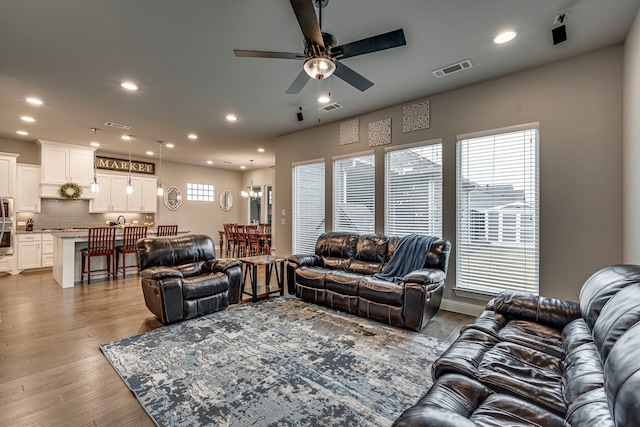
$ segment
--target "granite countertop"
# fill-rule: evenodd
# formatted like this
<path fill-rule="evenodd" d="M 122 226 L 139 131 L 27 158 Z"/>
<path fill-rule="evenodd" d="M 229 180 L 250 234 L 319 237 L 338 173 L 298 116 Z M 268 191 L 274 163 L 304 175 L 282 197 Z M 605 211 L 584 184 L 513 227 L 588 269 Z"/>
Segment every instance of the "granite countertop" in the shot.
<path fill-rule="evenodd" d="M 75 238 L 88 237 L 88 228 L 70 228 L 66 229 L 35 229 L 32 231 L 20 230 L 16 230 L 16 234 L 50 234 L 58 237 L 65 238 Z M 148 236 L 151 237 L 155 236 L 157 229 L 154 227 L 149 227 L 147 233 Z M 123 228 L 116 228 L 116 235 L 123 235 Z M 178 230 L 178 234 L 188 234 L 191 230 Z"/>

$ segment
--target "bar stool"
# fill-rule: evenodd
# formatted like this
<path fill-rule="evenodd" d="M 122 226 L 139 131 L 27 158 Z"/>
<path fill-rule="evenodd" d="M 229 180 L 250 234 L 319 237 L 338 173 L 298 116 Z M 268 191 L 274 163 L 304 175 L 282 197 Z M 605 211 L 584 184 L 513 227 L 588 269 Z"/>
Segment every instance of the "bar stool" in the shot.
<path fill-rule="evenodd" d="M 120 269 L 119 265 L 120 255 L 122 255 L 122 272 L 123 278 L 126 278 L 126 271 L 127 267 L 138 267 L 136 256 L 136 263 L 128 265 L 126 263 L 126 254 L 131 253 L 137 253 L 137 248 L 136 243 L 138 239 L 146 238 L 147 234 L 147 226 L 128 226 L 124 228 L 123 244 L 115 247 L 115 272 L 116 278 Z"/>
<path fill-rule="evenodd" d="M 157 232 L 156 236 L 160 237 L 163 236 L 174 236 L 178 234 L 178 225 L 160 225 L 158 226 L 157 227 Z"/>
<path fill-rule="evenodd" d="M 81 264 L 81 284 L 86 274 L 88 284 L 90 284 L 91 272 L 106 272 L 108 278 L 114 276 L 112 268 L 112 257 L 115 253 L 115 241 L 116 231 L 115 227 L 98 227 L 89 229 L 88 247 L 81 250 L 82 257 Z M 106 256 L 106 268 L 92 271 L 91 266 L 91 259 L 95 257 L 101 257 Z M 85 266 L 87 267 L 85 272 Z"/>

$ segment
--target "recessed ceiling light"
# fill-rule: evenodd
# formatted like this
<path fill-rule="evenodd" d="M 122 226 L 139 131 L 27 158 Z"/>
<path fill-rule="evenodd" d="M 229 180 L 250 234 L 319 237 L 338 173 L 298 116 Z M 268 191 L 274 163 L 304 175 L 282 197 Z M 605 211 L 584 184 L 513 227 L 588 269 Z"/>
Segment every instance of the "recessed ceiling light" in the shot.
<path fill-rule="evenodd" d="M 100 145 L 99 143 L 94 141 L 95 142 L 91 142 L 90 145 L 94 147 L 99 147 Z"/>
<path fill-rule="evenodd" d="M 31 97 L 27 98 L 26 97 L 26 101 L 34 105 L 42 105 L 43 103 L 39 98 Z"/>
<path fill-rule="evenodd" d="M 210 165 L 214 164 L 212 163 L 214 162 L 210 160 L 209 159 L 206 163 Z"/>
<path fill-rule="evenodd" d="M 138 90 L 138 86 L 134 83 L 132 82 L 122 82 L 120 86 L 128 90 L 134 91 Z"/>
<path fill-rule="evenodd" d="M 25 131 L 20 130 L 15 132 L 17 133 L 17 134 L 25 136 L 29 135 L 29 133 Z"/>
<path fill-rule="evenodd" d="M 128 135 L 123 135 L 122 134 L 121 139 L 126 140 L 127 140 L 127 141 L 131 139 L 132 138 Z"/>
<path fill-rule="evenodd" d="M 195 134 L 192 133 L 188 135 L 188 138 L 193 140 L 198 139 L 198 136 Z"/>
<path fill-rule="evenodd" d="M 258 148 L 257 151 L 262 153 L 263 152 L 266 150 L 263 148 Z"/>
<path fill-rule="evenodd" d="M 318 97 L 318 102 L 323 103 L 327 103 L 331 100 L 329 96 L 327 95 L 322 95 Z"/>
<path fill-rule="evenodd" d="M 26 122 L 35 122 L 35 119 L 33 117 L 27 116 L 21 116 L 20 119 Z"/>
<path fill-rule="evenodd" d="M 236 115 L 232 114 L 227 114 L 225 118 L 226 118 L 227 122 L 228 121 L 234 122 L 238 120 L 238 117 Z"/>
<path fill-rule="evenodd" d="M 154 155 L 154 152 L 152 151 L 146 151 L 146 154 L 150 156 Z"/>
<path fill-rule="evenodd" d="M 242 169 L 246 169 L 246 166 L 243 165 L 239 167 Z"/>
<path fill-rule="evenodd" d="M 167 143 L 164 145 L 168 148 L 174 148 L 174 144 L 172 143 Z"/>
<path fill-rule="evenodd" d="M 512 31 L 506 31 L 499 34 L 499 35 L 495 37 L 494 42 L 497 44 L 501 44 L 506 43 L 514 39 L 516 35 L 516 32 Z"/>

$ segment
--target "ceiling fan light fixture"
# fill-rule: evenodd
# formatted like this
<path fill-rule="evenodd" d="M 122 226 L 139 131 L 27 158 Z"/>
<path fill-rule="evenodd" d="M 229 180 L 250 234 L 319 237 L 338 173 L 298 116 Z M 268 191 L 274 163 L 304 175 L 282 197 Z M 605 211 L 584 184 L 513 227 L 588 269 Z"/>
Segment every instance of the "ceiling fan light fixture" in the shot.
<path fill-rule="evenodd" d="M 303 66 L 306 73 L 312 78 L 320 80 L 324 79 L 332 75 L 336 68 L 336 66 L 332 59 L 330 58 L 320 56 L 310 58 L 305 61 Z"/>

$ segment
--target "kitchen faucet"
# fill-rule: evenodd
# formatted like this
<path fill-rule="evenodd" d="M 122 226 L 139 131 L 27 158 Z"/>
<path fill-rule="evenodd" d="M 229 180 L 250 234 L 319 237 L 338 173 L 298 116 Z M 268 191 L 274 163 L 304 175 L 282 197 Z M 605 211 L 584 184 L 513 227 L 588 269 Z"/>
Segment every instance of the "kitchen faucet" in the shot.
<path fill-rule="evenodd" d="M 126 224 L 126 220 L 124 216 L 123 215 L 119 215 L 116 220 L 117 224 Z M 122 223 L 120 222 L 120 218 L 122 218 Z"/>

